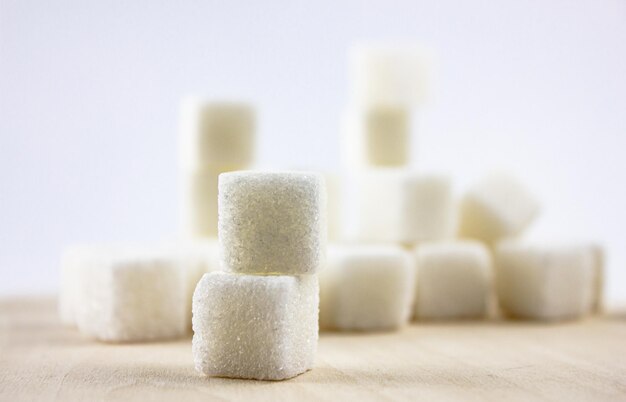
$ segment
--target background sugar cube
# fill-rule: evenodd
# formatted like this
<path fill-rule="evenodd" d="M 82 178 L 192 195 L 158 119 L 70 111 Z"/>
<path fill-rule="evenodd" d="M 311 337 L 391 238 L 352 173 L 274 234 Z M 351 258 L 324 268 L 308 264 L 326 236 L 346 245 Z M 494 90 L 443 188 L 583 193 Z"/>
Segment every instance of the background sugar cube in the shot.
<path fill-rule="evenodd" d="M 592 304 L 591 311 L 595 313 L 602 313 L 605 307 L 605 297 L 604 293 L 605 289 L 605 275 L 606 253 L 604 246 L 602 244 L 592 240 L 587 236 L 581 236 L 568 231 L 564 236 L 563 230 L 551 230 L 544 225 L 538 225 L 531 228 L 523 237 L 525 244 L 536 245 L 544 245 L 547 247 L 562 246 L 586 248 L 591 255 L 593 263 L 593 281 Z M 554 239 L 560 239 L 555 244 Z"/>
<path fill-rule="evenodd" d="M 356 219 L 353 237 L 357 240 L 368 242 L 390 242 L 410 245 L 423 241 L 445 240 L 451 238 L 454 232 L 454 205 L 451 186 L 449 178 L 443 175 L 431 174 L 419 174 L 404 170 L 388 169 L 365 171 L 358 177 Z"/>
<path fill-rule="evenodd" d="M 202 168 L 210 168 L 223 171 L 248 168 L 253 162 L 255 146 L 254 136 L 255 124 L 255 118 L 253 109 L 249 104 L 232 102 L 212 102 L 196 98 L 188 98 L 183 101 L 181 106 L 180 149 L 180 162 L 182 170 Z"/>
<path fill-rule="evenodd" d="M 218 177 L 220 172 L 210 168 L 205 168 L 181 172 L 180 176 L 179 223 L 181 236 L 185 238 L 212 237 L 217 237 L 218 216 Z"/>
<path fill-rule="evenodd" d="M 320 309 L 320 322 L 322 327 L 344 330 L 385 330 L 396 329 L 407 323 L 410 316 L 414 284 L 414 274 L 413 261 L 410 253 L 397 246 L 363 245 L 359 246 L 336 246 L 329 250 L 328 264 L 320 274 L 321 298 Z"/>
<path fill-rule="evenodd" d="M 193 303 L 193 352 L 196 369 L 208 376 L 277 380 L 293 377 L 312 368 L 317 348 L 319 291 L 317 275 L 291 276 L 258 276 L 215 272 L 204 275 L 197 287 Z"/>
<path fill-rule="evenodd" d="M 496 277 L 496 288 L 499 304 L 504 313 L 513 317 L 544 320 L 555 320 L 577 318 L 589 313 L 592 307 L 595 290 L 595 278 L 596 264 L 595 257 L 588 246 L 575 245 L 538 245 L 516 241 L 503 241 L 498 244 L 495 251 Z"/>
<path fill-rule="evenodd" d="M 233 272 L 255 274 L 267 273 L 290 274 L 294 275 L 315 273 L 323 262 L 326 246 L 327 231 L 326 222 L 326 191 L 323 177 L 319 174 L 298 172 L 244 172 L 223 173 L 219 179 L 219 233 L 221 268 Z"/>
<path fill-rule="evenodd" d="M 407 108 L 396 106 L 374 106 L 364 109 L 355 108 L 349 111 L 344 124 L 344 138 L 343 151 L 349 168 L 374 167 L 397 167 L 407 165 L 410 159 L 410 115 Z"/>
<path fill-rule="evenodd" d="M 61 259 L 61 272 L 58 305 L 60 319 L 63 324 L 71 326 L 76 326 L 77 314 L 77 306 L 81 305 L 80 296 L 81 286 L 80 275 L 82 271 L 92 269 L 100 264 L 104 258 L 112 255 L 129 252 L 129 247 L 118 244 L 78 244 L 67 247 L 63 252 Z"/>
<path fill-rule="evenodd" d="M 186 332 L 187 302 L 185 269 L 173 257 L 164 255 L 158 250 L 101 250 L 93 256 L 89 265 L 80 269 L 78 275 L 78 302 L 75 307 L 77 325 L 80 331 L 89 336 L 102 341 L 115 342 L 129 342 L 159 340 L 180 337 Z"/>
<path fill-rule="evenodd" d="M 492 283 L 492 268 L 490 252 L 485 246 L 477 242 L 465 241 L 452 241 L 436 243 L 424 243 L 417 248 L 416 255 L 417 273 L 416 277 L 415 316 L 419 319 L 437 319 L 476 318 L 486 316 L 488 309 L 488 304 Z"/>
<path fill-rule="evenodd" d="M 62 322 L 67 325 L 76 325 L 76 319 L 75 308 L 81 304 L 80 295 L 81 288 L 86 283 L 79 280 L 82 271 L 88 271 L 102 265 L 102 261 L 107 258 L 114 258 L 122 254 L 131 254 L 134 246 L 110 245 L 79 245 L 66 248 L 62 257 L 61 282 L 59 301 L 59 311 Z M 219 266 L 217 240 L 195 240 L 150 246 L 150 254 L 160 255 L 167 258 L 180 267 L 184 274 L 186 283 L 185 289 L 187 303 L 185 308 L 188 323 L 187 327 L 191 327 L 191 306 L 193 293 L 198 282 L 205 273 L 217 270 Z"/>
<path fill-rule="evenodd" d="M 474 238 L 487 242 L 492 242 L 499 239 L 518 235 L 528 226 L 538 213 L 539 209 L 539 204 L 522 183 L 514 177 L 503 173 L 495 173 L 488 176 L 470 188 L 461 201 L 460 226 L 460 236 Z"/>
<path fill-rule="evenodd" d="M 371 44 L 358 46 L 352 49 L 350 56 L 351 62 L 352 93 L 356 102 L 367 105 L 396 105 L 415 106 L 423 104 L 428 97 L 432 79 L 432 71 L 433 55 L 429 50 L 416 44 L 398 45 Z"/>

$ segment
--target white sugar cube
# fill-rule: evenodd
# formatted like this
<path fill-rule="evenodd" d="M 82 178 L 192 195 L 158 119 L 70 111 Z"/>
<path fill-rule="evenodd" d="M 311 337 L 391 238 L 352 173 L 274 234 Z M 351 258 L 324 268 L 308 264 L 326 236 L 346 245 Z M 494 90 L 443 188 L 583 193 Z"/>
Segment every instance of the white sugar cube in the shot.
<path fill-rule="evenodd" d="M 181 171 L 180 178 L 179 217 L 181 236 L 185 238 L 212 237 L 217 237 L 218 216 L 218 177 L 220 172 L 210 168 L 193 170 Z"/>
<path fill-rule="evenodd" d="M 429 50 L 416 44 L 394 45 L 375 44 L 370 46 L 365 45 L 354 48 L 351 53 L 351 67 L 352 93 L 358 103 L 369 105 L 399 105 L 414 106 L 422 104 L 426 101 L 431 86 L 433 55 Z"/>
<path fill-rule="evenodd" d="M 476 318 L 483 317 L 487 314 L 489 297 L 492 286 L 492 266 L 490 253 L 486 247 L 478 242 L 462 241 L 426 243 L 419 246 L 416 253 L 417 281 L 415 304 L 415 316 L 419 319 L 443 319 Z"/>
<path fill-rule="evenodd" d="M 414 273 L 413 260 L 410 253 L 397 246 L 337 246 L 329 249 L 328 264 L 320 274 L 320 326 L 325 329 L 354 330 L 368 331 L 397 329 L 407 323 L 410 317 L 414 284 Z"/>
<path fill-rule="evenodd" d="M 247 168 L 253 163 L 255 144 L 254 140 L 255 120 L 253 108 L 245 103 L 227 102 L 212 102 L 195 98 L 188 98 L 183 101 L 181 106 L 180 149 L 180 162 L 183 169 L 211 168 L 224 171 Z"/>
<path fill-rule="evenodd" d="M 207 376 L 242 378 L 266 380 L 280 380 L 290 378 L 309 370 L 313 367 L 318 342 L 318 280 L 316 275 L 292 276 L 257 276 L 215 272 L 205 275 L 197 286 L 193 303 L 193 353 L 196 369 Z"/>
<path fill-rule="evenodd" d="M 410 116 L 408 110 L 402 107 L 382 106 L 351 110 L 346 117 L 343 150 L 349 168 L 376 167 L 391 167 L 408 165 L 410 158 Z"/>
<path fill-rule="evenodd" d="M 186 272 L 175 257 L 167 256 L 156 250 L 141 250 L 123 251 L 116 249 L 107 250 L 101 249 L 91 255 L 84 265 L 78 270 L 77 281 L 77 298 L 75 302 L 75 312 L 78 329 L 84 334 L 102 341 L 113 342 L 130 342 L 160 340 L 180 337 L 185 334 L 187 313 Z"/>
<path fill-rule="evenodd" d="M 365 171 L 358 177 L 357 188 L 357 215 L 353 237 L 357 240 L 368 242 L 391 242 L 409 245 L 424 241 L 436 241 L 452 238 L 454 231 L 454 206 L 450 180 L 447 176 L 432 174 L 418 174 L 404 170 L 386 169 Z"/>
<path fill-rule="evenodd" d="M 496 277 L 496 289 L 500 306 L 504 313 L 512 317 L 543 320 L 557 320 L 577 318 L 589 313 L 593 305 L 595 286 L 596 259 L 589 246 L 573 245 L 538 245 L 516 241 L 505 241 L 498 244 L 495 251 Z"/>
<path fill-rule="evenodd" d="M 521 233 L 532 221 L 536 216 L 539 210 L 539 204 L 522 183 L 512 176 L 502 173 L 495 173 L 485 178 L 469 189 L 462 200 L 461 207 L 460 234 L 463 237 L 475 238 L 489 243 L 502 238 L 515 236 Z"/>
<path fill-rule="evenodd" d="M 115 258 L 121 254 L 128 255 L 131 251 L 131 247 L 125 246 L 84 245 L 69 247 L 62 255 L 61 285 L 59 299 L 59 311 L 62 323 L 69 325 L 76 325 L 76 318 L 75 309 L 81 304 L 80 295 L 81 287 L 85 285 L 85 281 L 81 282 L 80 277 L 82 271 L 89 271 L 100 265 L 106 258 Z M 204 274 L 218 269 L 217 240 L 198 241 L 159 245 L 152 246 L 148 255 L 159 255 L 178 265 L 184 274 L 186 282 L 186 301 L 187 327 L 191 327 L 191 301 L 197 283 Z"/>
<path fill-rule="evenodd" d="M 221 268 L 232 272 L 254 274 L 265 274 L 269 273 L 297 275 L 315 273 L 323 262 L 326 246 L 327 231 L 326 222 L 326 191 L 323 177 L 316 173 L 290 172 L 255 172 L 243 171 L 221 174 L 219 180 L 219 219 L 218 226 L 221 262 Z"/>
<path fill-rule="evenodd" d="M 79 297 L 81 288 L 80 275 L 83 270 L 91 269 L 98 264 L 109 255 L 128 251 L 128 248 L 120 245 L 94 245 L 82 244 L 68 247 L 64 250 L 61 259 L 60 284 L 58 306 L 60 319 L 63 324 L 71 326 L 76 326 L 77 307 L 81 304 Z"/>

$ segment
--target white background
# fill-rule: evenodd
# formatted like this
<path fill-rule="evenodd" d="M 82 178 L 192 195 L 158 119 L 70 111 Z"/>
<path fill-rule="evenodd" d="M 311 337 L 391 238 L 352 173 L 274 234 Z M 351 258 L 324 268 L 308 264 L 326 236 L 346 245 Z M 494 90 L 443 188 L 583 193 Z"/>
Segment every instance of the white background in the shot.
<path fill-rule="evenodd" d="M 161 240 L 176 233 L 176 141 L 178 100 L 187 93 L 250 100 L 259 105 L 259 164 L 270 167 L 305 167 L 339 170 L 339 129 L 341 113 L 348 101 L 347 52 L 352 43 L 364 40 L 417 40 L 435 49 L 439 55 L 438 78 L 431 104 L 421 111 L 420 128 L 415 146 L 415 168 L 453 173 L 458 192 L 491 168 L 509 169 L 527 181 L 543 202 L 543 213 L 533 232 L 603 241 L 609 252 L 608 292 L 613 301 L 626 300 L 626 213 L 626 2 L 622 0 L 480 1 L 347 1 L 343 2 L 249 1 L 167 1 L 52 1 L 0 0 L 0 294 L 51 292 L 57 288 L 59 254 L 65 245 L 76 242 Z"/>

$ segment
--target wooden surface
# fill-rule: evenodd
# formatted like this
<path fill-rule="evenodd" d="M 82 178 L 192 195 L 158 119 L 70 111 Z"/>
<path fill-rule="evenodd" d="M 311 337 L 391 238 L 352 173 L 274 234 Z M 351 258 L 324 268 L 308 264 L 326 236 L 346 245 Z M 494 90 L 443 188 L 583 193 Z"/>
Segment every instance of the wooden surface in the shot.
<path fill-rule="evenodd" d="M 105 345 L 85 339 L 75 331 L 61 326 L 57 320 L 55 299 L 0 300 L 0 401 L 45 400 L 76 400 L 87 401 L 110 400 L 142 401 L 155 400 L 255 400 L 345 400 L 461 400 L 492 401 L 536 400 L 573 401 L 626 400 L 626 314 L 592 318 L 581 322 L 551 325 L 515 322 L 476 322 L 413 325 L 400 332 L 373 334 L 321 334 L 316 368 L 287 382 L 267 382 L 204 378 L 193 370 L 190 339 L 175 342 L 127 345 Z"/>

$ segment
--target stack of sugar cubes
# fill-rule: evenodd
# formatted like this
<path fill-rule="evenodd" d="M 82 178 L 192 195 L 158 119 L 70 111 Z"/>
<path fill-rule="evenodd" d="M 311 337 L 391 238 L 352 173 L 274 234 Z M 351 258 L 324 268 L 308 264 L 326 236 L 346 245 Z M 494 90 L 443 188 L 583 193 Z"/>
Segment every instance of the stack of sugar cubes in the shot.
<path fill-rule="evenodd" d="M 196 369 L 207 376 L 268 380 L 280 380 L 293 377 L 312 368 L 317 348 L 319 295 L 318 271 L 323 264 L 326 250 L 326 191 L 323 177 L 319 174 L 302 172 L 261 172 L 242 171 L 221 174 L 219 178 L 218 225 L 221 272 L 206 273 L 197 286 L 193 299 L 193 353 Z"/>
<path fill-rule="evenodd" d="M 254 158 L 254 113 L 252 107 L 244 103 L 228 102 L 212 102 L 190 97 L 183 102 L 181 111 L 180 150 L 180 239 L 156 244 L 126 245 L 77 245 L 69 247 L 63 255 L 59 304 L 60 318 L 65 324 L 77 327 L 81 333 L 98 340 L 108 342 L 136 342 L 172 339 L 187 335 L 191 327 L 191 300 L 197 283 L 204 273 L 217 270 L 218 263 L 217 226 L 217 180 L 221 172 L 250 167 Z"/>
<path fill-rule="evenodd" d="M 458 235 L 477 239 L 490 246 L 493 252 L 495 269 L 495 293 L 501 311 L 506 317 L 550 321 L 580 318 L 601 310 L 604 269 L 604 253 L 602 247 L 592 242 L 541 240 L 532 240 L 523 234 L 540 210 L 537 200 L 519 180 L 502 173 L 493 173 L 471 187 L 461 200 L 461 216 Z"/>
<path fill-rule="evenodd" d="M 519 179 L 507 173 L 491 173 L 470 187 L 459 201 L 455 199 L 449 175 L 414 170 L 410 151 L 415 113 L 427 99 L 432 55 L 420 46 L 375 46 L 357 47 L 352 56 L 353 99 L 345 122 L 344 155 L 352 181 L 343 184 L 336 176 L 305 172 L 274 172 L 248 171 L 254 160 L 254 111 L 248 104 L 188 99 L 182 105 L 180 141 L 180 240 L 154 245 L 86 245 L 69 247 L 63 255 L 59 308 L 62 321 L 92 338 L 107 342 L 156 341 L 184 337 L 193 326 L 193 355 L 196 369 L 207 376 L 278 380 L 294 377 L 312 368 L 317 348 L 318 329 L 357 331 L 397 330 L 413 320 L 485 319 L 497 306 L 505 317 L 550 321 L 579 318 L 601 309 L 605 255 L 601 245 L 588 242 L 558 242 L 530 240 L 527 233 L 539 212 L 539 201 Z M 350 208 L 353 225 L 342 231 L 341 203 L 344 188 L 354 185 Z M 327 237 L 334 241 L 326 252 Z"/>
<path fill-rule="evenodd" d="M 429 82 L 430 56 L 426 50 L 416 46 L 364 46 L 355 49 L 352 55 L 352 101 L 345 118 L 343 142 L 344 158 L 354 185 L 350 209 L 353 225 L 346 229 L 347 243 L 334 244 L 329 249 L 327 267 L 321 275 L 320 325 L 322 329 L 370 331 L 398 329 L 407 323 L 413 314 L 415 283 L 414 255 L 406 248 L 420 241 L 450 238 L 453 222 L 450 180 L 445 175 L 428 173 L 417 173 L 409 169 L 411 141 L 411 129 L 415 109 L 426 100 Z"/>
<path fill-rule="evenodd" d="M 475 319 L 488 317 L 498 305 L 505 316 L 546 320 L 577 318 L 599 308 L 601 298 L 603 254 L 599 246 L 587 243 L 553 246 L 548 243 L 532 244 L 521 237 L 538 215 L 539 205 L 532 193 L 513 174 L 493 173 L 473 185 L 459 202 L 454 197 L 451 178 L 445 174 L 416 171 L 411 168 L 412 125 L 415 113 L 426 100 L 430 81 L 432 57 L 429 51 L 417 46 L 396 46 L 374 45 L 355 48 L 352 55 L 352 107 L 348 110 L 343 138 L 344 158 L 354 183 L 351 225 L 346 233 L 349 244 L 334 244 L 329 248 L 327 269 L 320 274 L 320 325 L 322 329 L 371 331 L 399 329 L 410 320 Z"/>
<path fill-rule="evenodd" d="M 248 169 L 254 164 L 255 148 L 255 115 L 252 106 L 242 102 L 218 102 L 192 97 L 183 100 L 181 107 L 179 156 L 180 188 L 180 230 L 183 237 L 192 239 L 201 237 L 212 238 L 217 237 L 217 222 L 218 208 L 217 204 L 218 176 L 224 172 Z"/>
<path fill-rule="evenodd" d="M 211 270 L 217 270 L 218 184 L 218 178 L 221 173 L 252 168 L 255 161 L 256 151 L 256 115 L 252 105 L 242 101 L 225 101 L 213 100 L 197 97 L 186 97 L 181 103 L 179 137 L 179 217 L 181 241 L 186 244 L 208 244 L 213 252 Z M 191 318 L 191 301 L 195 287 L 206 270 L 194 270 L 188 280 L 188 314 Z"/>

